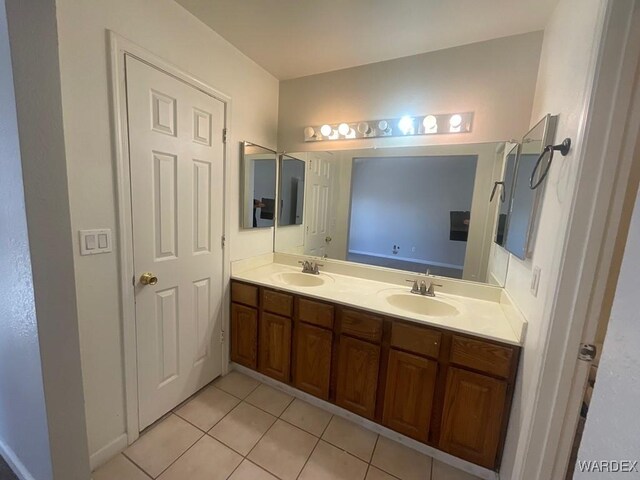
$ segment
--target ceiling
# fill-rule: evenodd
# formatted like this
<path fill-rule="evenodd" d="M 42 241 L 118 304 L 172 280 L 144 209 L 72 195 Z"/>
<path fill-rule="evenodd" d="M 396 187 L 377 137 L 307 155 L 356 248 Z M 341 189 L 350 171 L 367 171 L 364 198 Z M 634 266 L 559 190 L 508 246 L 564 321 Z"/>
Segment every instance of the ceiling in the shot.
<path fill-rule="evenodd" d="M 291 0 L 175 0 L 249 57 L 279 79 L 283 80 L 372 63 L 543 29 L 558 0 Z"/>

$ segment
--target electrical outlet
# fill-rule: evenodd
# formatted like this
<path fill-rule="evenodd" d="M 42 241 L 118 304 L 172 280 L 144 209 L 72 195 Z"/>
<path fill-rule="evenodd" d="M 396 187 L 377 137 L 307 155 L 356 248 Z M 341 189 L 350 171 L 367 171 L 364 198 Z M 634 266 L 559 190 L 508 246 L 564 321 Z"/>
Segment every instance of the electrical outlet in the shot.
<path fill-rule="evenodd" d="M 417 247 L 413 246 L 411 251 L 413 252 L 411 253 L 415 253 L 416 252 L 416 248 Z"/>
<path fill-rule="evenodd" d="M 533 296 L 537 298 L 539 283 L 540 281 L 541 271 L 540 267 L 536 266 L 533 269 L 530 287 L 530 291 Z"/>

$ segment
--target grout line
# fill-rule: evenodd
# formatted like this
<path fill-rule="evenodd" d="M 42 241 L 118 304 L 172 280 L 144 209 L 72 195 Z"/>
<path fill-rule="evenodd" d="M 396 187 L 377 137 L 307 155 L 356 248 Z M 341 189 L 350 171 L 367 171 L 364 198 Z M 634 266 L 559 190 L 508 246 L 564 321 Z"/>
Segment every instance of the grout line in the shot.
<path fill-rule="evenodd" d="M 375 452 L 380 438 L 380 437 L 379 433 L 376 438 L 376 439 L 373 450 L 372 449 L 371 457 L 369 461 L 370 465 L 372 463 Z"/>
<path fill-rule="evenodd" d="M 321 439 L 316 437 L 316 442 L 313 448 L 304 463 L 300 471 L 296 477 L 296 480 L 299 479 L 300 476 L 304 470 L 313 454 L 315 451 L 321 440 Z"/>
<path fill-rule="evenodd" d="M 134 465 L 134 467 L 142 472 L 143 474 L 151 479 L 153 479 L 150 474 L 149 474 L 140 466 L 123 453 L 122 451 L 121 454 L 125 459 L 127 461 Z"/>

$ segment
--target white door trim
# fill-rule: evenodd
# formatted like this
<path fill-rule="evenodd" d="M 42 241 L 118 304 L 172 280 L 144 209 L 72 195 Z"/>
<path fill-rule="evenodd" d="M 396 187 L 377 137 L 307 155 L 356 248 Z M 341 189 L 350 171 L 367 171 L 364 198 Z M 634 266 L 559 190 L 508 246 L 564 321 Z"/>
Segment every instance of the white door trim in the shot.
<path fill-rule="evenodd" d="M 231 98 L 175 66 L 112 31 L 108 31 L 110 54 L 112 117 L 116 166 L 116 183 L 119 268 L 125 387 L 126 426 L 128 443 L 133 443 L 139 435 L 137 364 L 136 350 L 135 303 L 133 283 L 133 236 L 131 186 L 129 164 L 129 153 L 125 68 L 125 55 L 129 55 L 182 81 L 224 103 L 224 127 L 227 131 L 227 140 L 230 136 L 231 112 Z M 223 223 L 223 235 L 228 239 L 229 227 L 231 223 L 228 193 L 230 191 L 229 140 L 223 146 L 223 171 L 224 179 L 223 206 L 224 210 Z M 230 254 L 228 247 L 223 249 L 223 267 L 222 290 L 223 311 L 222 332 L 228 332 L 229 308 Z M 228 372 L 228 335 L 225 334 L 222 346 L 222 374 Z"/>
<path fill-rule="evenodd" d="M 551 319 L 541 363 L 542 368 L 536 390 L 536 397 L 527 444 L 522 446 L 523 459 L 513 478 L 561 478 L 570 456 L 571 430 L 575 431 L 575 420 L 579 404 L 570 401 L 576 386 L 573 379 L 587 371 L 579 364 L 577 356 L 583 333 L 592 328 L 602 302 L 606 282 L 601 282 L 597 275 L 605 275 L 611 263 L 612 235 L 607 235 L 607 226 L 617 231 L 621 215 L 624 180 L 630 167 L 629 149 L 624 149 L 625 135 L 638 136 L 638 122 L 628 117 L 632 103 L 633 85 L 639 53 L 638 0 L 630 2 L 616 2 L 608 0 L 602 3 L 600 20 L 603 31 L 593 33 L 601 36 L 601 42 L 597 42 L 592 53 L 591 81 L 584 102 L 582 123 L 575 143 L 576 153 L 581 165 L 572 201 L 573 209 L 563 247 L 558 256 L 561 267 L 554 296 L 546 306 L 544 314 Z M 631 125 L 636 132 L 626 130 Z"/>

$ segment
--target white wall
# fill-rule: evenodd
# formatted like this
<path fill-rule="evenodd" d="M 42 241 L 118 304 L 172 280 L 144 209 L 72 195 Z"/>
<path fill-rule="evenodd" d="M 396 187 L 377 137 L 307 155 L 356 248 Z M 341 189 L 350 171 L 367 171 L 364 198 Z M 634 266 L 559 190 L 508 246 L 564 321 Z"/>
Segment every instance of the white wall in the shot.
<path fill-rule="evenodd" d="M 381 146 L 497 142 L 520 136 L 528 130 L 539 60 L 542 32 L 534 32 L 383 62 L 280 82 L 278 147 L 282 150 L 297 151 L 348 149 Z M 348 121 L 371 120 L 412 114 L 468 112 L 474 112 L 473 132 L 464 134 L 424 136 L 367 140 L 303 142 L 303 130 L 305 126 Z"/>
<path fill-rule="evenodd" d="M 37 326 L 25 205 L 20 151 L 6 13 L 4 0 L 0 0 L 0 156 L 2 160 L 0 174 L 0 298 L 0 405 L 0 453 L 16 470 L 20 469 L 37 479 L 52 479 L 52 472 Z"/>
<path fill-rule="evenodd" d="M 640 301 L 637 277 L 640 270 L 640 194 L 636 200 L 627 241 L 604 345 L 599 365 L 597 378 L 578 455 L 578 462 L 606 460 L 629 461 L 639 461 L 638 454 L 640 450 L 640 417 L 637 412 L 640 401 L 640 329 L 638 325 L 640 320 Z M 590 479 L 595 478 L 593 473 L 581 472 L 577 463 L 574 479 Z M 637 478 L 637 471 L 626 476 Z M 626 474 L 620 473 L 621 478 Z"/>
<path fill-rule="evenodd" d="M 474 184 L 478 160 L 477 156 L 415 157 L 393 157 L 360 157 L 354 159 L 352 175 L 351 204 L 351 219 L 349 241 L 349 252 L 379 256 L 392 256 L 393 244 L 399 247 L 398 257 L 462 270 L 468 242 L 450 240 L 450 211 L 471 211 Z"/>
<path fill-rule="evenodd" d="M 599 24 L 604 2 L 600 0 L 560 0 L 545 30 L 539 73 L 530 125 L 534 125 L 547 113 L 559 115 L 556 140 L 560 141 L 566 137 L 572 137 L 574 147 L 567 157 L 558 156 L 551 169 L 546 186 L 533 258 L 524 262 L 511 255 L 508 271 L 506 289 L 528 320 L 528 329 L 520 365 L 517 384 L 501 471 L 501 478 L 515 480 L 520 478 L 525 452 L 545 447 L 541 445 L 530 445 L 528 441 L 531 415 L 546 345 L 546 336 L 549 326 L 548 310 L 554 297 L 563 245 L 571 208 L 570 203 L 576 184 L 578 166 L 576 152 L 581 139 L 581 129 L 586 99 L 590 93 L 590 68 L 594 61 L 595 46 L 599 39 Z M 537 298 L 529 290 L 533 266 L 539 266 L 542 271 Z"/>
<path fill-rule="evenodd" d="M 114 173 L 113 133 L 110 112 L 107 29 L 112 30 L 203 81 L 232 98 L 229 160 L 231 225 L 228 237 L 232 260 L 272 251 L 272 229 L 239 231 L 239 142 L 245 140 L 276 149 L 278 81 L 172 0 L 111 0 L 107 2 L 79 2 L 75 0 L 57 0 L 65 136 L 70 195 L 76 281 L 82 352 L 82 360 L 90 452 L 94 454 L 105 448 L 121 446 L 124 440 L 125 423 L 121 317 L 119 308 L 117 247 L 111 254 L 79 257 L 76 231 L 83 228 L 110 228 L 117 232 Z"/>

